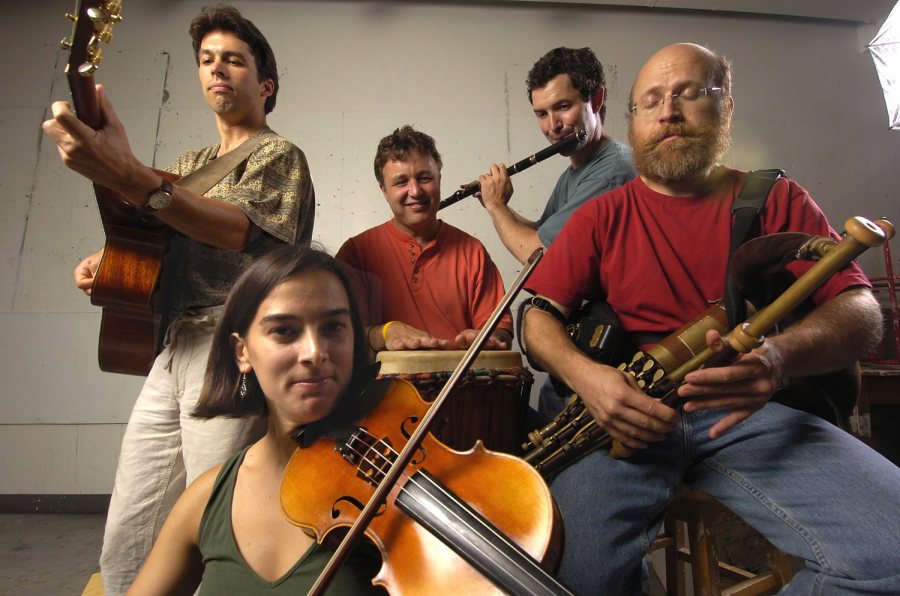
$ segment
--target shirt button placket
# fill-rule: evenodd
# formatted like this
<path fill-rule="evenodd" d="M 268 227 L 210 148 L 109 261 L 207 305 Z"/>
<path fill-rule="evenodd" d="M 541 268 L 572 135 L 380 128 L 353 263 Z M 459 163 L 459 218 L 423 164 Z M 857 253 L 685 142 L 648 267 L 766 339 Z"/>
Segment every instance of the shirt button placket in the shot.
<path fill-rule="evenodd" d="M 413 266 L 412 276 L 411 280 L 413 284 L 419 284 L 419 267 L 417 263 L 417 260 L 419 252 L 419 248 L 415 243 L 410 243 L 409 247 L 410 251 L 410 261 Z"/>

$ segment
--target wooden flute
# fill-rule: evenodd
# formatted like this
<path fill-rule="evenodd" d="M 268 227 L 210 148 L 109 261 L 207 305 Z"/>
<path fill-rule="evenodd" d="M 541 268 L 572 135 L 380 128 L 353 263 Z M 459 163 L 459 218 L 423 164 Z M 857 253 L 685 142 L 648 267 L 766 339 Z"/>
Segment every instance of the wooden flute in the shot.
<path fill-rule="evenodd" d="M 508 175 L 512 175 L 530 167 L 543 160 L 573 147 L 578 143 L 583 142 L 587 136 L 586 130 L 580 130 L 571 134 L 557 142 L 514 164 L 507 167 L 506 171 Z M 480 183 L 476 181 L 474 184 L 459 190 L 449 197 L 441 201 L 439 205 L 438 210 L 454 204 L 480 190 Z"/>

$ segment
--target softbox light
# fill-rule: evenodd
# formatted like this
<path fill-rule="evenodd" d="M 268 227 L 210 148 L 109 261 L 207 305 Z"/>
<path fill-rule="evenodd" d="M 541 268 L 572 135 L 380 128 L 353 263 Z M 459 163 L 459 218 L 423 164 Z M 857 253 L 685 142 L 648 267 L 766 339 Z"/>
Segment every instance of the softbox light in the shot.
<path fill-rule="evenodd" d="M 882 88 L 888 112 L 890 129 L 900 129 L 900 1 L 895 6 L 878 32 L 867 47 L 873 59 Z"/>

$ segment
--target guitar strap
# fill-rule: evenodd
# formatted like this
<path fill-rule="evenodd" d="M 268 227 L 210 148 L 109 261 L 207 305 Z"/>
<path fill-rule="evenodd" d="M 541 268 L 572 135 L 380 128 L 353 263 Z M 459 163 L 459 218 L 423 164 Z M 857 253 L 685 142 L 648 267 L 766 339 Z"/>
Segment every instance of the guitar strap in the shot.
<path fill-rule="evenodd" d="M 199 195 L 205 195 L 208 191 L 249 157 L 252 152 L 263 140 L 275 137 L 278 135 L 266 126 L 257 134 L 249 138 L 236 148 L 221 156 L 212 160 L 202 167 L 178 179 L 177 185 Z M 172 300 L 171 293 L 164 293 L 159 308 L 162 315 L 160 326 L 162 330 L 166 330 L 170 322 L 168 318 Z M 171 266 L 163 266 L 157 286 L 172 287 L 175 282 L 177 267 Z M 159 354 L 166 339 L 166 333 L 161 332 L 156 342 L 155 353 Z M 167 244 L 166 250 L 168 254 L 167 259 L 171 261 L 177 259 L 171 255 L 178 251 L 174 242 Z"/>
<path fill-rule="evenodd" d="M 733 222 L 727 269 L 724 300 L 728 319 L 728 329 L 732 329 L 747 319 L 746 305 L 731 274 L 731 259 L 736 249 L 747 240 L 759 234 L 759 215 L 776 180 L 784 175 L 784 171 L 779 169 L 754 170 L 748 173 L 743 187 L 732 207 Z"/>
<path fill-rule="evenodd" d="M 247 159 L 254 149 L 264 140 L 278 136 L 272 129 L 265 128 L 259 133 L 249 138 L 236 148 L 221 156 L 212 160 L 204 166 L 185 176 L 178 179 L 177 185 L 199 195 L 203 195 L 207 192 L 240 164 Z"/>
<path fill-rule="evenodd" d="M 771 400 L 817 415 L 841 428 L 846 428 L 846 421 L 857 401 L 858 389 L 858 363 L 847 370 L 801 378 L 793 377 L 787 380 L 787 386 L 775 394 Z M 728 329 L 732 329 L 746 319 L 746 304 L 731 274 L 730 267 L 731 257 L 741 244 L 759 235 L 759 215 L 774 182 L 785 173 L 781 170 L 774 169 L 749 172 L 744 186 L 732 209 L 734 218 L 724 299 L 729 322 Z"/>

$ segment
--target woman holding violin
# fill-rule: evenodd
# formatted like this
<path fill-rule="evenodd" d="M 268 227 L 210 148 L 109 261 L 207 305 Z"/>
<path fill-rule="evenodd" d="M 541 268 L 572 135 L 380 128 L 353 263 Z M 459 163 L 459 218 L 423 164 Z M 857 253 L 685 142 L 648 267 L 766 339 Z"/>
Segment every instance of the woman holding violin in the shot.
<path fill-rule="evenodd" d="M 201 594 L 255 594 L 306 593 L 330 558 L 331 551 L 286 518 L 278 500 L 285 467 L 298 446 L 291 436 L 298 428 L 326 417 L 343 400 L 354 400 L 371 379 L 363 330 L 347 279 L 334 258 L 314 249 L 286 246 L 260 258 L 238 279 L 227 300 L 213 342 L 204 387 L 195 415 L 203 418 L 266 416 L 267 432 L 261 439 L 193 482 L 175 505 L 129 594 L 193 594 L 199 584 Z M 377 551 L 365 542 L 356 548 L 331 584 L 329 594 L 385 593 L 370 584 L 382 563 Z"/>

